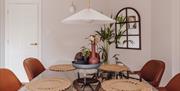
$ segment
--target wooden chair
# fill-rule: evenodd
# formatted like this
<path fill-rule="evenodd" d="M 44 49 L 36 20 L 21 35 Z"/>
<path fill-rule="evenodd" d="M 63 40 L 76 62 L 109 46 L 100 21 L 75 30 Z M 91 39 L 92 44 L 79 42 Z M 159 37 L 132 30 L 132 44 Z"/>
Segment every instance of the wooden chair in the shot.
<path fill-rule="evenodd" d="M 18 91 L 18 89 L 20 89 L 22 85 L 22 84 L 18 79 L 13 72 L 8 69 L 0 68 L 0 91 Z"/>
<path fill-rule="evenodd" d="M 168 84 L 164 87 L 161 87 L 157 89 L 160 91 L 180 91 L 180 73 L 177 74 L 177 75 L 172 78 Z"/>
<path fill-rule="evenodd" d="M 24 60 L 23 64 L 29 80 L 30 81 L 37 76 L 42 72 L 45 71 L 45 68 L 38 59 L 34 58 L 28 58 Z"/>
<path fill-rule="evenodd" d="M 142 78 L 151 84 L 152 86 L 157 87 L 159 86 L 160 82 L 164 72 L 165 68 L 165 63 L 163 61 L 157 60 L 151 60 L 147 62 L 140 71 L 135 71 L 134 73 L 139 75 L 140 77 L 141 78 Z"/>

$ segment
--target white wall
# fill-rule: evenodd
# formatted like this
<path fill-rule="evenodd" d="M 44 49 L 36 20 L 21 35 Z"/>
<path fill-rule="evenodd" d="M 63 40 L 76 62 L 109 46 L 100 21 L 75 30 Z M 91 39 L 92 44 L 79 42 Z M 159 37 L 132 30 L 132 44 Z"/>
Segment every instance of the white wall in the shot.
<path fill-rule="evenodd" d="M 172 75 L 174 75 L 180 72 L 180 1 L 178 0 L 172 0 L 172 22 L 171 20 L 172 24 Z"/>
<path fill-rule="evenodd" d="M 180 66 L 179 60 L 180 60 L 179 56 L 180 48 L 179 49 L 180 33 L 179 35 L 180 16 L 179 11 L 180 9 L 179 4 L 180 6 L 179 0 L 152 0 L 152 14 L 151 12 L 152 18 L 151 16 L 152 22 L 152 30 L 151 37 L 152 35 L 151 44 L 151 48 L 152 52 L 151 53 L 151 57 L 154 58 L 164 60 L 164 61 L 166 64 L 166 68 L 165 73 L 162 80 L 162 85 L 164 85 L 171 79 L 173 75 L 179 72 L 180 72 L 179 68 Z M 160 3 L 164 2 L 163 3 L 163 4 Z"/>
<path fill-rule="evenodd" d="M 0 0 L 0 67 L 3 67 L 4 65 L 4 25 L 3 27 L 4 23 L 4 13 L 1 13 L 5 11 L 3 10 L 4 8 L 4 0 Z"/>
<path fill-rule="evenodd" d="M 1 36 L 2 32 L 1 34 L 2 28 L 1 30 L 2 25 L 1 27 L 2 21 L 2 13 L 0 13 L 0 58 L 1 60 L 2 54 L 2 48 L 1 50 L 2 46 L 1 48 L 2 44 L 2 37 L 1 39 L 2 34 Z M 0 68 L 2 65 L 2 61 L 0 60 Z M 1 7 L 2 6 L 2 2 L 0 0 L 0 5 Z M 0 6 L 0 11 L 1 12 L 2 9 L 1 8 Z"/>

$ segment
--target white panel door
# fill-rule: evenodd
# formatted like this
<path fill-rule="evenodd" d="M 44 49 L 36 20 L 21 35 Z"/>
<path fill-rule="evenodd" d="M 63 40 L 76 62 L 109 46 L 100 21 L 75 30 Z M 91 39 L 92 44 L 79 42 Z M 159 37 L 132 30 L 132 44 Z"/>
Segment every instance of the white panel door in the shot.
<path fill-rule="evenodd" d="M 6 29 L 6 51 L 5 66 L 13 71 L 21 81 L 25 82 L 28 81 L 27 76 L 24 69 L 23 64 L 23 60 L 28 57 L 33 57 L 40 58 L 40 4 L 36 3 L 22 3 L 16 2 L 18 3 L 7 3 L 6 6 Z"/>

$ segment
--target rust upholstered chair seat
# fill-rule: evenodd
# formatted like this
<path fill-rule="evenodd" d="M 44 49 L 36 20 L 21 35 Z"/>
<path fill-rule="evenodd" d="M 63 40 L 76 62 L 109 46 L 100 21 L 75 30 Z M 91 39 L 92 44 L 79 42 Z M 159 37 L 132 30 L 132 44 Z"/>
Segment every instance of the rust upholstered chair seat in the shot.
<path fill-rule="evenodd" d="M 180 91 L 180 73 L 178 74 L 172 78 L 168 84 L 164 87 L 161 87 L 157 89 L 160 91 Z"/>
<path fill-rule="evenodd" d="M 160 83 L 161 79 L 165 69 L 165 63 L 163 61 L 157 60 L 151 60 L 147 62 L 140 71 L 136 71 L 137 74 L 142 78 L 147 81 L 152 85 L 155 87 L 158 87 Z"/>
<path fill-rule="evenodd" d="M 29 81 L 30 81 L 37 76 L 42 72 L 45 71 L 45 68 L 38 59 L 34 58 L 28 58 L 24 60 L 23 64 L 26 72 L 29 79 Z"/>
<path fill-rule="evenodd" d="M 18 89 L 20 89 L 22 85 L 22 84 L 18 79 L 13 72 L 7 69 L 0 68 L 0 91 L 18 91 Z"/>

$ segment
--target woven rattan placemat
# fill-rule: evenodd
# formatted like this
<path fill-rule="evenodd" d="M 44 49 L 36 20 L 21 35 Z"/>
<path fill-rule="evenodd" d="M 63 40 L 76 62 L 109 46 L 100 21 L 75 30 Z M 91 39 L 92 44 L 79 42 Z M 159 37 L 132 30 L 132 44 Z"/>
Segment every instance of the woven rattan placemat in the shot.
<path fill-rule="evenodd" d="M 128 67 L 126 66 L 114 64 L 104 64 L 102 65 L 101 65 L 99 69 L 103 71 L 117 72 L 128 71 Z"/>
<path fill-rule="evenodd" d="M 102 84 L 102 89 L 105 91 L 152 91 L 152 89 L 150 85 L 146 83 L 138 81 L 139 80 L 127 79 L 123 79 L 115 80 L 116 79 L 112 80 L 104 81 Z"/>
<path fill-rule="evenodd" d="M 71 86 L 71 82 L 69 80 L 62 78 L 43 78 L 45 79 L 36 80 L 31 82 L 26 85 L 26 87 L 28 90 L 29 91 L 63 91 L 67 89 Z"/>
<path fill-rule="evenodd" d="M 49 70 L 53 71 L 57 71 L 62 72 L 75 70 L 75 68 L 70 64 L 60 64 L 58 65 L 54 65 L 50 67 L 49 66 Z"/>

